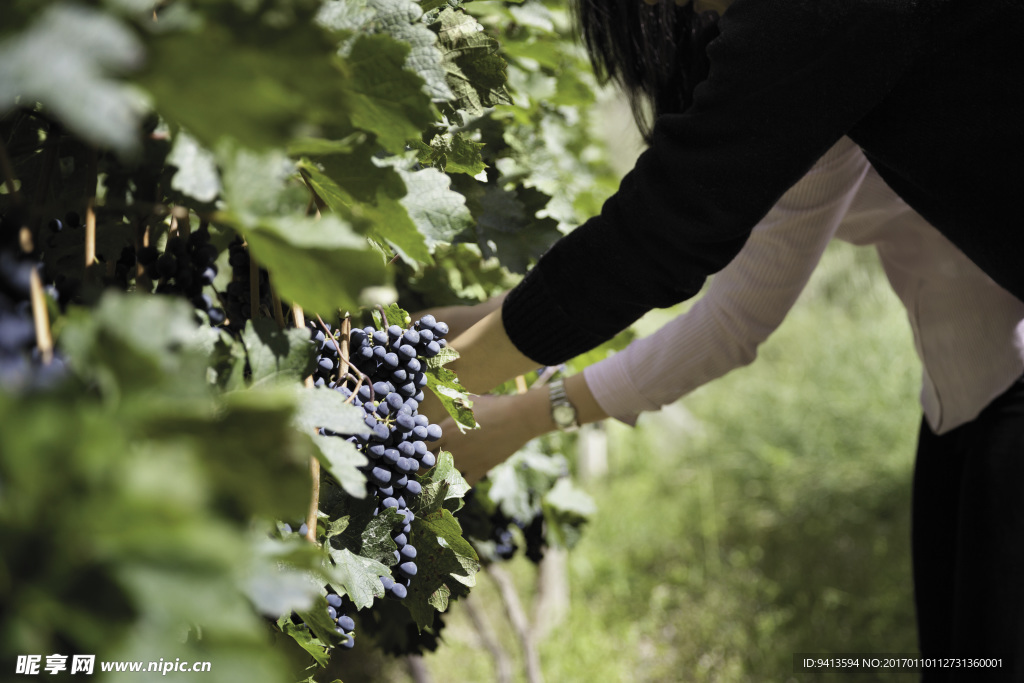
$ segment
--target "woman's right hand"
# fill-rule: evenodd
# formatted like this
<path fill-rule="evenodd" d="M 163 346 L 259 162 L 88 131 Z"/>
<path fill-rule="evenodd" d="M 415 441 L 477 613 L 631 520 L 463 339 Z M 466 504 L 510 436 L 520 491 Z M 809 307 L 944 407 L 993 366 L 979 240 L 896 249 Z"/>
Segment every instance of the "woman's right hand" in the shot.
<path fill-rule="evenodd" d="M 452 418 L 446 417 L 441 423 L 442 437 L 431 445 L 433 450 L 444 450 L 452 453 L 456 466 L 471 485 L 486 475 L 489 470 L 504 461 L 532 439 L 554 429 L 550 414 L 546 392 L 538 391 L 529 391 L 522 394 L 508 395 L 486 395 L 473 397 L 473 413 L 480 428 L 461 432 Z"/>

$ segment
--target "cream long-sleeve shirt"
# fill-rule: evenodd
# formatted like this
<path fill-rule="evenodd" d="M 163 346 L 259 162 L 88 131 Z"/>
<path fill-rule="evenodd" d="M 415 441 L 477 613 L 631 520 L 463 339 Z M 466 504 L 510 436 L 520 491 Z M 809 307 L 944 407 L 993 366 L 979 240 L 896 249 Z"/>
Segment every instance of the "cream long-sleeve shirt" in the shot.
<path fill-rule="evenodd" d="M 693 307 L 650 336 L 633 342 L 627 349 L 585 369 L 585 379 L 596 400 L 609 415 L 633 425 L 640 412 L 656 410 L 704 384 L 754 360 L 759 346 L 780 324 L 806 284 L 831 238 L 875 247 L 891 285 L 906 308 L 918 354 L 923 364 L 921 399 L 924 414 L 933 431 L 941 434 L 969 421 L 1024 373 L 1024 304 L 996 284 L 887 186 L 853 142 L 844 137 L 782 198 L 754 230 L 739 255 L 711 281 L 706 293 Z"/>

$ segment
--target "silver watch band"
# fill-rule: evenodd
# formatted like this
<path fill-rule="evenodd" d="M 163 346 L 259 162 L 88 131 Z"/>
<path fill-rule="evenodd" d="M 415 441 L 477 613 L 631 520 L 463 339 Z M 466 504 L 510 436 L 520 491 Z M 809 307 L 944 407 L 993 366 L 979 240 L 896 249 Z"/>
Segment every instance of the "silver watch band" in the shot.
<path fill-rule="evenodd" d="M 565 391 L 563 379 L 559 378 L 548 383 L 551 415 L 554 422 L 561 431 L 572 431 L 579 427 L 578 418 L 576 409 L 568 399 Z"/>

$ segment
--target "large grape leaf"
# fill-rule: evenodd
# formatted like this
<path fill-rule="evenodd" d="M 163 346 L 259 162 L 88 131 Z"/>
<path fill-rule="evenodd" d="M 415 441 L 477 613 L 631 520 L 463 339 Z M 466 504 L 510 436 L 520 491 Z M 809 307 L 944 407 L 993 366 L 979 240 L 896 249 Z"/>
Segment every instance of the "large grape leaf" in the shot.
<path fill-rule="evenodd" d="M 312 372 L 314 364 L 314 350 L 309 341 L 309 333 L 304 329 L 291 328 L 282 330 L 273 319 L 265 318 L 247 321 L 241 337 L 246 350 L 250 372 L 250 385 L 255 386 L 267 383 L 291 383 L 299 380 Z"/>
<path fill-rule="evenodd" d="M 280 617 L 277 621 L 278 626 L 284 634 L 290 637 L 322 667 L 327 667 L 330 658 L 328 652 L 320 640 L 309 630 L 308 625 L 305 629 L 293 622 L 290 613 Z M 313 681 L 312 677 L 306 680 Z"/>
<path fill-rule="evenodd" d="M 234 3 L 204 4 L 203 15 L 179 30 L 161 32 L 151 37 L 147 69 L 141 80 L 163 116 L 187 128 L 200 142 L 211 148 L 225 138 L 232 138 L 249 147 L 262 148 L 284 144 L 300 121 L 323 123 L 344 119 L 349 110 L 345 94 L 344 76 L 331 56 L 335 50 L 334 39 L 306 18 L 280 25 L 285 15 L 277 15 L 277 27 L 260 12 L 248 13 Z"/>
<path fill-rule="evenodd" d="M 479 557 L 463 536 L 461 527 L 449 510 L 444 507 L 446 500 L 460 496 L 468 488 L 464 479 L 454 469 L 450 454 L 441 452 L 437 464 L 420 479 L 424 491 L 409 505 L 415 515 L 409 542 L 417 548 L 417 575 L 411 583 L 408 596 L 404 602 L 418 627 L 422 629 L 432 625 L 435 611 L 445 611 L 451 598 L 467 594 L 475 584 L 475 575 L 480 569 Z"/>
<path fill-rule="evenodd" d="M 275 287 L 282 298 L 314 312 L 332 316 L 339 310 L 357 309 L 359 295 L 362 289 L 387 282 L 387 273 L 384 262 L 370 255 L 368 242 L 338 216 L 332 214 L 316 219 L 304 216 L 306 191 L 298 184 L 288 184 L 294 164 L 280 153 L 254 154 L 248 151 L 222 148 L 218 155 L 222 162 L 223 193 L 229 209 L 217 215 L 218 221 L 229 225 L 246 237 L 252 256 L 273 274 Z"/>
<path fill-rule="evenodd" d="M 473 218 L 468 208 L 464 197 L 451 189 L 451 178 L 434 168 L 426 168 L 416 171 L 410 171 L 397 164 L 394 166 L 405 183 L 408 193 L 400 200 L 419 231 L 425 236 L 428 246 L 432 247 L 440 243 L 450 243 L 462 232 L 472 225 Z"/>
<path fill-rule="evenodd" d="M 165 391 L 170 387 L 195 395 L 195 405 L 202 411 L 212 398 L 201 380 L 206 377 L 206 359 L 200 354 L 206 344 L 206 334 L 199 332 L 191 304 L 183 300 L 167 297 L 143 298 L 110 293 L 104 296 L 94 310 L 73 309 L 68 318 L 70 324 L 62 331 L 62 344 L 67 353 L 69 361 L 79 375 L 95 383 L 104 395 L 121 396 L 137 391 L 143 393 Z"/>
<path fill-rule="evenodd" d="M 313 190 L 333 211 L 342 215 L 354 215 L 369 222 L 372 236 L 393 246 L 408 263 L 431 262 L 431 257 L 424 235 L 419 232 L 401 201 L 406 192 L 404 183 L 396 171 L 372 163 L 371 157 L 364 146 L 350 153 L 334 154 L 316 157 L 315 162 L 307 158 L 299 163 L 300 171 Z"/>
<path fill-rule="evenodd" d="M 241 583 L 246 595 L 260 613 L 272 617 L 310 608 L 319 595 L 322 582 L 312 570 L 315 566 L 313 562 L 320 559 L 320 552 L 311 544 L 293 538 L 291 542 L 264 537 L 253 541 L 253 557 Z"/>
<path fill-rule="evenodd" d="M 66 3 L 45 8 L 28 30 L 0 42 L 0 115 L 20 100 L 22 104 L 39 101 L 74 133 L 98 146 L 107 146 L 124 153 L 136 152 L 139 146 L 139 124 L 144 108 L 138 96 L 112 76 L 135 70 L 143 65 L 144 51 L 141 42 L 129 28 L 114 17 L 90 8 Z"/>
<path fill-rule="evenodd" d="M 432 510 L 442 507 L 446 507 L 454 512 L 461 506 L 462 500 L 471 487 L 455 466 L 454 460 L 451 454 L 445 451 L 438 452 L 436 466 L 430 471 L 429 476 L 421 480 L 422 488 L 421 494 L 416 500 L 412 510 L 421 512 Z"/>
<path fill-rule="evenodd" d="M 355 32 L 383 32 L 411 47 L 405 62 L 405 68 L 417 74 L 423 79 L 425 92 L 434 100 L 446 100 L 452 98 L 452 93 L 445 80 L 445 72 L 441 64 L 441 53 L 437 46 L 437 36 L 421 22 L 423 11 L 418 4 L 410 0 L 327 0 L 321 9 L 317 20 L 332 30 L 347 30 Z"/>
<path fill-rule="evenodd" d="M 374 133 L 379 143 L 387 150 L 395 153 L 403 151 L 408 140 L 419 137 L 422 130 L 433 124 L 437 117 L 429 97 L 422 89 L 424 79 L 403 67 L 410 49 L 408 45 L 385 34 L 359 36 L 341 66 L 346 77 L 344 84 L 351 122 L 355 127 Z"/>
<path fill-rule="evenodd" d="M 454 94 L 453 107 L 475 115 L 482 113 L 485 108 L 512 102 L 506 88 L 506 63 L 499 53 L 500 45 L 485 32 L 483 27 L 476 19 L 461 11 L 447 7 L 438 14 L 430 27 L 438 33 L 448 85 Z"/>
<path fill-rule="evenodd" d="M 434 611 L 446 611 L 451 598 L 466 595 L 476 583 L 475 575 L 481 567 L 478 555 L 469 543 L 463 538 L 461 526 L 448 509 L 441 508 L 428 514 L 417 514 L 409 541 L 417 548 L 417 565 L 420 569 L 410 585 L 408 596 L 404 602 L 417 626 L 421 629 L 431 626 L 434 620 Z"/>

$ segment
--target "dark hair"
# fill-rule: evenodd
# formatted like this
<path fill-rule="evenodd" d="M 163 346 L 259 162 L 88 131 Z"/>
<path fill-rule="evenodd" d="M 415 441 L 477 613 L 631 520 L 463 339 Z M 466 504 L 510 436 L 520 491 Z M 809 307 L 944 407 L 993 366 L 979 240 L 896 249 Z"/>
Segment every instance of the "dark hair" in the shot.
<path fill-rule="evenodd" d="M 599 80 L 616 82 L 627 95 L 634 118 L 646 141 L 650 141 L 654 119 L 663 114 L 682 112 L 692 104 L 694 87 L 707 77 L 708 65 L 706 47 L 718 34 L 718 13 L 713 11 L 697 13 L 691 1 L 680 7 L 672 0 L 660 0 L 652 6 L 643 0 L 573 0 L 577 26 Z"/>

